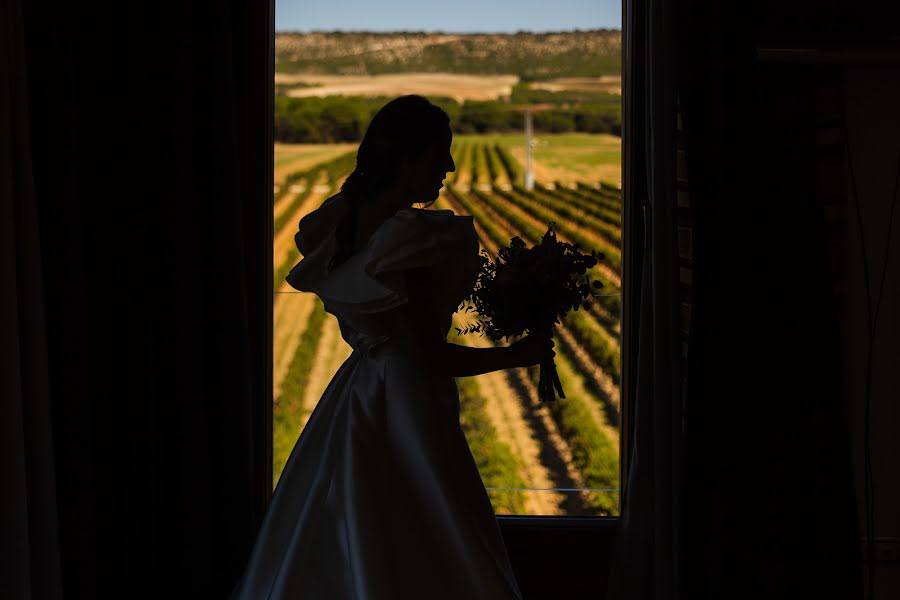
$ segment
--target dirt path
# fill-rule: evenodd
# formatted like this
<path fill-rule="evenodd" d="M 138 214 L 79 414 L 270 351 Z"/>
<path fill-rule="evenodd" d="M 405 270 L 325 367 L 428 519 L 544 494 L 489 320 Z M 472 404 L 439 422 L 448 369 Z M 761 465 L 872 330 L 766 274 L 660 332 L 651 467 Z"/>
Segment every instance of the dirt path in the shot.
<path fill-rule="evenodd" d="M 273 392 L 275 398 L 279 396 L 282 382 L 287 372 L 312 310 L 315 298 L 313 294 L 298 292 L 282 281 L 281 287 L 276 291 L 273 306 Z M 275 233 L 275 239 L 273 245 L 273 260 L 276 270 L 286 260 L 290 251 L 295 247 L 293 238 L 296 228 L 296 224 L 301 218 L 320 205 L 324 198 L 322 193 L 314 190 L 293 215 L 295 220 L 289 220 L 281 230 Z M 320 179 L 325 174 L 324 170 L 319 174 Z"/>
<path fill-rule="evenodd" d="M 471 172 L 473 156 L 473 150 L 477 147 L 477 143 L 467 143 L 461 146 L 460 155 L 460 168 L 457 176 L 453 184 L 458 188 L 465 187 L 467 190 L 471 181 Z"/>
<path fill-rule="evenodd" d="M 347 346 L 341 337 L 338 321 L 335 316 L 328 314 L 325 318 L 312 363 L 309 367 L 309 376 L 306 388 L 303 393 L 301 404 L 303 415 L 302 423 L 303 427 L 322 396 L 337 369 L 334 365 L 337 359 L 343 352 L 342 346 Z"/>
<path fill-rule="evenodd" d="M 577 342 L 572 334 L 563 324 L 556 325 L 556 332 L 564 343 L 570 348 L 573 355 L 573 359 L 579 371 L 589 378 L 602 396 L 601 400 L 608 401 L 617 413 L 620 409 L 620 391 L 610 375 L 595 363 L 587 353 Z"/>
<path fill-rule="evenodd" d="M 593 230 L 579 226 L 571 220 L 561 216 L 544 204 L 545 209 L 553 213 L 553 220 L 572 229 L 578 230 L 602 251 L 608 251 L 614 249 L 620 252 L 621 250 L 596 234 Z M 522 219 L 542 231 L 546 230 L 548 224 L 529 213 L 513 202 L 507 204 L 508 208 Z M 604 263 L 599 263 L 595 267 L 603 276 L 607 280 L 618 288 L 621 288 L 621 278 L 620 273 Z M 572 244 L 571 239 L 557 229 L 559 239 Z"/>
<path fill-rule="evenodd" d="M 279 268 L 287 258 L 289 254 L 295 247 L 294 236 L 297 230 L 297 225 L 304 216 L 321 205 L 329 188 L 323 184 L 327 179 L 327 173 L 323 170 L 319 172 L 317 182 L 312 191 L 302 204 L 287 221 L 282 229 L 274 233 L 273 246 L 273 262 L 275 269 Z"/>
<path fill-rule="evenodd" d="M 541 461 L 542 450 L 540 442 L 526 420 L 522 403 L 519 399 L 517 391 L 511 387 L 505 372 L 492 372 L 477 376 L 476 380 L 481 394 L 485 399 L 485 413 L 501 441 L 509 445 L 520 464 L 520 475 L 528 488 L 544 490 L 554 487 L 554 481 L 551 473 Z M 536 515 L 556 515 L 565 514 L 562 508 L 563 494 L 554 491 L 523 492 L 527 514 Z M 472 347 L 485 348 L 494 346 L 489 339 L 475 336 L 460 336 L 460 342 Z M 458 321 L 454 320 L 454 326 L 458 326 Z"/>
<path fill-rule="evenodd" d="M 605 333 L 619 342 L 621 334 L 620 319 L 619 313 L 614 315 L 602 307 L 596 300 L 592 305 L 590 313 L 595 317 L 595 322 L 604 329 Z"/>
<path fill-rule="evenodd" d="M 471 169 L 475 168 L 477 171 L 477 178 L 472 177 L 472 185 L 477 188 L 482 189 L 484 185 L 490 190 L 490 174 L 488 170 L 484 150 L 484 144 L 480 143 L 473 143 L 473 148 L 472 161 L 469 167 Z"/>
<path fill-rule="evenodd" d="M 498 248 L 486 233 L 476 219 L 472 220 L 482 248 L 492 255 L 492 257 L 496 257 Z M 452 197 L 449 193 L 443 192 L 436 203 L 440 209 L 446 208 L 450 209 L 457 215 L 468 215 L 467 211 L 460 206 Z"/>
<path fill-rule="evenodd" d="M 274 143 L 274 168 L 273 175 L 275 184 L 281 184 L 289 174 L 310 169 L 335 158 L 343 154 L 357 149 L 358 144 L 290 144 Z"/>
<path fill-rule="evenodd" d="M 340 329 L 338 324 L 338 330 L 336 334 L 336 345 L 332 355 L 332 359 L 329 368 L 330 375 L 329 380 L 333 375 L 349 357 L 353 350 L 347 342 L 343 338 L 340 333 Z M 336 318 L 333 318 L 336 325 L 337 323 Z"/>
<path fill-rule="evenodd" d="M 458 139 L 454 139 L 453 144 L 452 155 L 456 168 L 454 172 L 448 176 L 450 182 L 457 186 L 460 182 L 460 179 L 465 173 L 468 170 L 465 164 L 468 150 L 468 143 L 464 142 L 459 142 Z"/>
<path fill-rule="evenodd" d="M 318 390 L 314 392 L 314 404 L 309 413 L 305 414 L 303 418 L 304 423 L 318 403 L 332 379 L 353 351 L 349 344 L 341 337 L 341 328 L 335 316 L 328 315 L 323 326 L 323 338 L 327 335 L 329 339 L 329 345 L 322 348 L 324 353 L 321 359 L 323 363 L 321 374 L 321 379 L 317 382 L 313 382 L 316 371 L 314 366 L 309 378 L 311 387 L 315 386 Z M 317 354 L 316 361 L 320 360 Z"/>
<path fill-rule="evenodd" d="M 586 320 L 588 326 L 596 330 L 597 334 L 605 337 L 608 343 L 620 348 L 621 344 L 620 324 L 618 314 L 614 317 L 594 300 L 591 307 L 589 314 L 593 317 Z"/>
<path fill-rule="evenodd" d="M 273 220 L 277 220 L 288 208 L 296 197 L 299 194 L 306 190 L 307 184 L 306 179 L 302 179 L 291 185 L 290 189 L 275 203 L 273 211 Z"/>
<path fill-rule="evenodd" d="M 490 159 L 495 167 L 496 173 L 496 177 L 494 180 L 494 184 L 501 189 L 508 191 L 512 189 L 512 187 L 507 173 L 493 145 L 487 143 L 485 146 L 490 154 Z"/>
<path fill-rule="evenodd" d="M 289 292 L 276 295 L 273 307 L 273 398 L 279 398 L 281 390 L 281 385 L 287 373 L 299 340 L 306 328 L 307 322 L 314 306 L 315 297 L 311 294 L 298 292 L 293 294 Z"/>
<path fill-rule="evenodd" d="M 575 464 L 571 449 L 561 434 L 550 412 L 549 408 L 539 401 L 536 388 L 529 378 L 526 368 L 508 370 L 506 374 L 511 385 L 520 391 L 520 396 L 523 400 L 529 422 L 542 441 L 542 462 L 550 467 L 554 480 L 554 487 L 568 489 L 586 488 L 587 486 L 581 474 Z M 564 514 L 570 516 L 595 514 L 588 508 L 591 501 L 590 492 L 565 492 L 563 503 Z"/>
<path fill-rule="evenodd" d="M 561 353 L 557 353 L 555 359 L 560 378 L 567 380 L 564 389 L 567 397 L 580 397 L 595 423 L 618 448 L 619 441 L 619 431 L 608 422 L 599 403 L 584 384 L 583 375 L 578 372 L 568 358 Z"/>

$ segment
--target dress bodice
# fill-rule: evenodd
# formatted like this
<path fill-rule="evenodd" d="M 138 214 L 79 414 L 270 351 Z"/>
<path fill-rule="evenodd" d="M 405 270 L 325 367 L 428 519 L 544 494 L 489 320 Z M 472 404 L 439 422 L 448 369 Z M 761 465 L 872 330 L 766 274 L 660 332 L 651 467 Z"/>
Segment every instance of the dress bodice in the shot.
<path fill-rule="evenodd" d="M 382 333 L 368 333 L 355 329 L 348 318 L 336 314 L 342 337 L 353 350 L 370 357 L 380 356 L 390 353 L 405 353 L 409 350 L 398 335 L 386 328 Z M 435 324 L 434 329 L 435 339 L 445 340 L 452 323 L 452 313 L 440 316 L 440 322 Z"/>
<path fill-rule="evenodd" d="M 405 324 L 392 321 L 396 316 L 389 311 L 409 300 L 404 271 L 427 266 L 434 271 L 433 301 L 440 321 L 432 325 L 436 335 L 445 340 L 452 323 L 452 316 L 467 290 L 474 282 L 481 265 L 478 240 L 471 215 L 458 216 L 449 210 L 402 209 L 380 225 L 370 237 L 366 246 L 329 272 L 327 266 L 336 249 L 334 235 L 322 235 L 321 227 L 335 225 L 340 214 L 341 198 L 339 194 L 328 199 L 322 207 L 301 220 L 296 242 L 304 256 L 287 277 L 287 281 L 297 289 L 316 293 L 324 302 L 325 310 L 337 317 L 344 340 L 355 350 L 368 351 L 378 347 L 384 352 L 391 348 L 403 352 L 402 336 L 397 333 Z M 316 212 L 330 209 L 332 217 L 327 220 Z"/>

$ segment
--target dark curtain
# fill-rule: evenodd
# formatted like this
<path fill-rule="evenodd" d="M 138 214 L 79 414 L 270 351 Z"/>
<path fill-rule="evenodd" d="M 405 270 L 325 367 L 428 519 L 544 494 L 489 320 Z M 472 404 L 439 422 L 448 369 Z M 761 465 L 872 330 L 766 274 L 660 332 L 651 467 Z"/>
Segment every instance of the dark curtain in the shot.
<path fill-rule="evenodd" d="M 3 408 L 14 420 L 3 419 L 3 444 L 12 444 L 19 471 L 3 492 L 30 521 L 18 524 L 16 549 L 30 551 L 33 580 L 55 592 L 52 566 L 58 563 L 65 597 L 224 597 L 240 574 L 269 495 L 266 418 L 271 383 L 268 374 L 271 313 L 271 145 L 268 101 L 270 6 L 236 2 L 183 2 L 176 6 L 84 4 L 55 1 L 25 4 L 23 15 L 5 1 L 4 34 L 15 33 L 12 64 L 18 66 L 4 92 L 3 128 L 13 130 L 3 137 L 3 319 L 17 335 L 2 342 L 18 352 L 19 362 L 4 365 Z M 23 429 L 8 439 L 5 428 Z"/>
<path fill-rule="evenodd" d="M 0 565 L 0 598 L 62 598 L 52 432 L 50 416 L 44 292 L 41 276 L 42 252 L 33 184 L 28 126 L 29 99 L 25 76 L 25 50 L 20 28 L 22 20 L 21 0 L 1 0 L 0 5 L 0 145 L 0 338 L 0 443 Z"/>
<path fill-rule="evenodd" d="M 692 19 L 685 21 L 682 51 L 687 56 L 681 80 L 694 223 L 694 299 L 686 407 L 686 468 L 684 508 L 684 589 L 690 598 L 861 598 L 859 535 L 851 471 L 843 363 L 841 358 L 838 311 L 833 291 L 824 211 L 817 197 L 815 92 L 818 71 L 806 65 L 766 64 L 756 57 L 758 43 L 797 44 L 844 39 L 838 2 L 822 13 L 818 3 L 800 3 L 789 8 L 769 2 L 752 7 L 700 1 L 690 3 Z"/>
<path fill-rule="evenodd" d="M 630 453 L 626 487 L 622 499 L 622 515 L 608 595 L 614 599 L 665 599 L 678 597 L 681 523 L 679 510 L 683 495 L 683 443 L 678 298 L 678 264 L 675 174 L 675 140 L 676 114 L 674 76 L 676 53 L 674 2 L 655 1 L 627 3 L 625 19 L 626 60 L 630 62 L 625 91 L 628 113 L 625 133 L 630 169 L 626 174 L 626 192 L 632 206 L 632 247 L 639 248 L 633 286 L 637 299 L 636 367 L 630 374 L 634 400 L 630 409 Z"/>
<path fill-rule="evenodd" d="M 630 464 L 609 594 L 616 599 L 860 598 L 859 536 L 852 484 L 837 314 L 833 300 L 822 210 L 815 200 L 815 74 L 758 62 L 755 48 L 763 39 L 806 40 L 821 34 L 822 19 L 803 20 L 803 13 L 816 14 L 812 5 L 788 10 L 780 5 L 687 1 L 630 3 L 626 18 L 628 59 L 626 141 L 632 148 L 628 196 L 642 213 L 642 233 L 636 368 L 631 371 L 633 395 L 629 453 Z M 692 238 L 690 323 L 678 311 L 680 282 L 677 243 L 679 193 L 689 198 Z M 675 175 L 676 149 L 684 149 L 686 173 Z M 689 331 L 683 347 L 678 337 L 681 330 Z"/>

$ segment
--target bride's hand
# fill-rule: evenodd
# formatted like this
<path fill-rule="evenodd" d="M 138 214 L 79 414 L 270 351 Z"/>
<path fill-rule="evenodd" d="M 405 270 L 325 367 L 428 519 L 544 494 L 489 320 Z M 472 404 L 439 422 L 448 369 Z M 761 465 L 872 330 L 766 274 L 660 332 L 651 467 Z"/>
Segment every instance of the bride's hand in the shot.
<path fill-rule="evenodd" d="M 555 344 L 552 339 L 552 335 L 544 333 L 544 334 L 532 333 L 508 346 L 513 355 L 516 366 L 526 367 L 538 364 L 547 360 L 551 360 L 555 355 L 553 348 Z"/>

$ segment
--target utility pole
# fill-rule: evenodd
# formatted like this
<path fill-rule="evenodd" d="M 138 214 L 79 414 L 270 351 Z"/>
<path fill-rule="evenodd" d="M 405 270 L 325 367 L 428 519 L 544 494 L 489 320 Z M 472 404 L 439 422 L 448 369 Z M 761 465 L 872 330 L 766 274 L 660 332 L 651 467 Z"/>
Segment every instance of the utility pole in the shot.
<path fill-rule="evenodd" d="M 525 113 L 525 162 L 524 185 L 526 190 L 533 190 L 534 186 L 534 178 L 532 165 L 533 157 L 533 149 L 534 145 L 532 116 L 530 110 L 526 108 Z"/>

